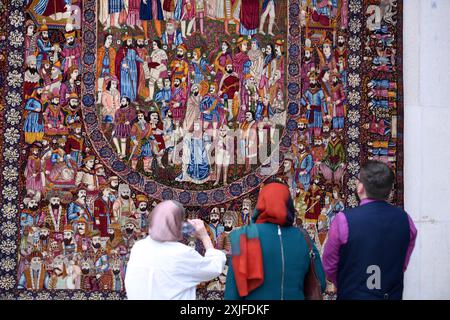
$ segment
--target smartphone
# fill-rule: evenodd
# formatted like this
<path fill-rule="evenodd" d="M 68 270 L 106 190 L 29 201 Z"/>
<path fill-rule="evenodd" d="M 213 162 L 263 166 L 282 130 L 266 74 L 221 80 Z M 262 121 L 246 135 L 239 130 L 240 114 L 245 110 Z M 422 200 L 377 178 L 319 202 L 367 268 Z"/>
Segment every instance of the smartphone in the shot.
<path fill-rule="evenodd" d="M 182 225 L 182 230 L 183 236 L 188 237 L 193 236 L 195 232 L 195 228 L 189 222 L 185 221 Z"/>

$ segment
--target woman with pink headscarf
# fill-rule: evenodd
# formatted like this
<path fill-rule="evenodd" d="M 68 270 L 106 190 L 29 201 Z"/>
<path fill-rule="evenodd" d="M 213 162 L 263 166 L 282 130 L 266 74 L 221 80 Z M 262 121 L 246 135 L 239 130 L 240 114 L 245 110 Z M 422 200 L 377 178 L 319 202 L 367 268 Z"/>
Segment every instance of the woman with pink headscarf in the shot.
<path fill-rule="evenodd" d="M 205 228 L 203 221 L 198 219 L 188 220 L 195 230 L 195 236 L 201 240 L 206 250 L 205 255 L 201 255 L 194 249 L 179 242 L 183 239 L 182 228 L 185 210 L 180 203 L 171 200 L 161 202 L 152 211 L 150 221 L 149 234 L 146 238 L 136 242 L 131 251 L 125 278 L 125 284 L 128 300 L 196 300 L 196 286 L 202 282 L 212 280 L 222 273 L 226 260 L 225 254 L 221 251 L 214 248 Z"/>

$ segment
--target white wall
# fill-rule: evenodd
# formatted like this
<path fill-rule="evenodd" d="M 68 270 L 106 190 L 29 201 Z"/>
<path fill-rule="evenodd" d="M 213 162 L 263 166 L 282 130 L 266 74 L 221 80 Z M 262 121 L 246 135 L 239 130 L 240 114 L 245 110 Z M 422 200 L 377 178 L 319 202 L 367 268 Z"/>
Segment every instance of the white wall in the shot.
<path fill-rule="evenodd" d="M 415 250 L 412 256 L 409 268 L 406 273 L 404 299 L 450 299 L 450 18 L 450 0 L 404 0 L 404 13 L 403 46 L 404 50 L 405 124 L 405 208 L 415 221 L 418 231 L 418 237 Z"/>

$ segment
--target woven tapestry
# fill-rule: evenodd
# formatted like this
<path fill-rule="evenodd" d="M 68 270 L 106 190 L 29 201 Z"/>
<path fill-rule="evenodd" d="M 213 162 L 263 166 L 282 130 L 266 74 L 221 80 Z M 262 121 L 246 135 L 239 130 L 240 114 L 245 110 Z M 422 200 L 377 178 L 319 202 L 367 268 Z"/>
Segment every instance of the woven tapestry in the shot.
<path fill-rule="evenodd" d="M 306 228 L 321 253 L 331 222 L 338 211 L 357 205 L 356 180 L 361 164 L 369 158 L 387 162 L 396 172 L 396 184 L 390 200 L 401 207 L 403 203 L 402 115 L 402 3 L 394 0 L 0 0 L 1 29 L 0 40 L 0 299 L 126 299 L 124 280 L 130 251 L 135 242 L 147 236 L 149 219 L 153 207 L 162 200 L 173 199 L 184 205 L 189 218 L 203 219 L 215 247 L 230 255 L 229 232 L 250 223 L 259 189 L 268 178 L 276 177 L 289 185 L 297 212 L 295 224 Z M 198 299 L 222 299 L 228 266 L 219 277 L 198 286 Z M 183 242 L 204 254 L 202 244 L 192 238 L 185 238 Z M 325 299 L 333 299 L 333 287 L 329 283 Z"/>

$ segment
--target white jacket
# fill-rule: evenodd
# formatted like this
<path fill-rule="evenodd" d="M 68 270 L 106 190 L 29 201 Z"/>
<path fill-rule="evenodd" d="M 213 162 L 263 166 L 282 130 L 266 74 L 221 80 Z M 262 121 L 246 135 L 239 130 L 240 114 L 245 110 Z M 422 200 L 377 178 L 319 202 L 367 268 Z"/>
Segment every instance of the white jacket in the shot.
<path fill-rule="evenodd" d="M 188 246 L 178 242 L 160 242 L 152 240 L 150 236 L 136 242 L 131 251 L 130 257 L 127 267 L 125 279 L 125 284 L 128 300 L 196 300 L 196 287 L 199 283 L 210 280 L 218 276 L 222 273 L 226 260 L 226 256 L 222 251 L 211 248 L 206 251 L 205 256 L 200 255 L 196 250 Z"/>

